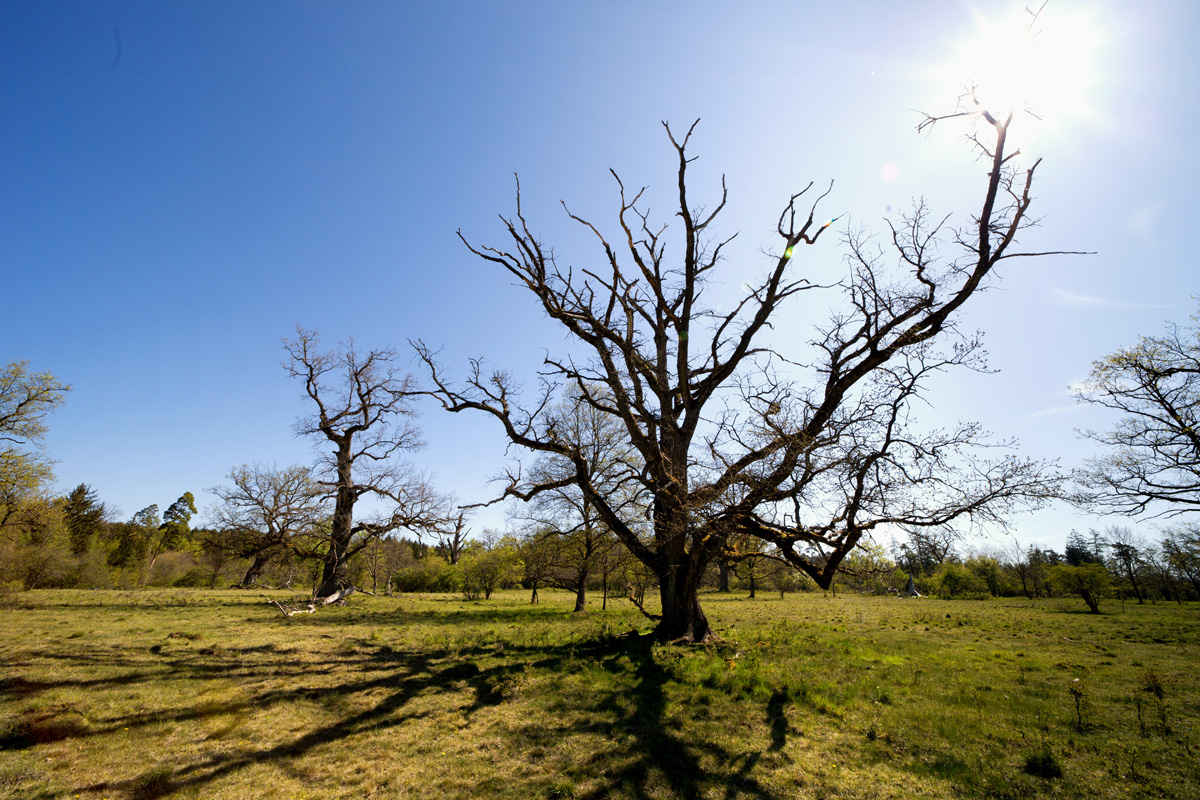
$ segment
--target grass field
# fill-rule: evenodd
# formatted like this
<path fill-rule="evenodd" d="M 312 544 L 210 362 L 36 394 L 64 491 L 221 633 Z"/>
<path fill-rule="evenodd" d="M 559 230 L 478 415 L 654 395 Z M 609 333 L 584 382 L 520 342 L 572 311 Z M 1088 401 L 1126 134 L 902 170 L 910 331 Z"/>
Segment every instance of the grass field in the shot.
<path fill-rule="evenodd" d="M 707 646 L 660 645 L 630 634 L 649 627 L 626 603 L 573 616 L 568 595 L 544 592 L 541 605 L 529 606 L 525 592 L 502 593 L 475 604 L 450 596 L 352 597 L 347 606 L 287 619 L 266 603 L 271 592 L 52 591 L 8 595 L 0 614 L 0 798 L 421 798 L 464 797 L 627 798 L 1200 797 L 1200 606 L 1107 604 L 1104 615 L 1085 614 L 1082 601 L 948 601 L 807 594 L 779 598 L 707 595 L 703 603 L 723 641 Z"/>

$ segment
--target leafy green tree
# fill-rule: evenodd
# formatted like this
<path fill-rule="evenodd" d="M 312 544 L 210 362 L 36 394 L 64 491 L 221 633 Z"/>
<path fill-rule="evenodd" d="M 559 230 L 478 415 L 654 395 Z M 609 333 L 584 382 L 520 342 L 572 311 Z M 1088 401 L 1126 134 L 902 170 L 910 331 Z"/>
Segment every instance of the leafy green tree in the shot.
<path fill-rule="evenodd" d="M 512 536 L 500 536 L 492 532 L 485 531 L 485 540 L 468 549 L 460 559 L 459 563 L 462 573 L 464 595 L 469 599 L 477 599 L 480 594 L 488 600 L 496 589 L 519 582 L 522 577 L 523 567 L 520 557 L 519 542 Z"/>
<path fill-rule="evenodd" d="M 0 532 L 19 513 L 24 502 L 40 497 L 53 478 L 52 463 L 41 451 L 47 429 L 46 420 L 49 414 L 63 403 L 70 387 L 48 372 L 34 373 L 29 370 L 27 361 L 12 361 L 0 369 Z"/>
<path fill-rule="evenodd" d="M 1058 591 L 1079 596 L 1083 599 L 1092 613 L 1100 613 L 1099 603 L 1101 599 L 1110 595 L 1112 591 L 1112 580 L 1107 570 L 1101 563 L 1088 562 L 1077 566 L 1062 564 L 1051 567 L 1049 571 L 1049 579 Z"/>
<path fill-rule="evenodd" d="M 839 585 L 852 590 L 880 594 L 900 588 L 896 583 L 896 565 L 882 545 L 874 542 L 866 542 L 846 557 L 839 575 Z"/>
<path fill-rule="evenodd" d="M 70 545 L 72 553 L 78 557 L 88 551 L 107 519 L 108 511 L 104 503 L 99 502 L 97 495 L 87 484 L 81 483 L 64 498 L 62 503 L 64 520 L 70 535 Z"/>
<path fill-rule="evenodd" d="M 937 567 L 930 579 L 940 597 L 947 598 L 979 598 L 988 595 L 988 587 L 986 583 L 963 564 L 953 561 L 947 561 Z"/>
<path fill-rule="evenodd" d="M 128 570 L 138 575 L 143 574 L 146 561 L 153 544 L 157 539 L 161 521 L 157 504 L 153 504 L 140 510 L 127 522 L 115 524 L 109 528 L 112 544 L 107 561 L 110 566 Z"/>
<path fill-rule="evenodd" d="M 185 492 L 169 506 L 155 532 L 150 538 L 150 559 L 147 569 L 147 574 L 153 570 L 156 561 L 163 552 L 179 547 L 188 540 L 190 519 L 197 512 L 192 492 Z"/>
<path fill-rule="evenodd" d="M 1002 567 L 997 558 L 984 554 L 978 554 L 969 556 L 964 565 L 971 573 L 984 583 L 988 592 L 993 596 L 999 597 L 1010 593 L 1010 589 Z"/>
<path fill-rule="evenodd" d="M 1171 571 L 1181 580 L 1190 585 L 1194 594 L 1200 598 L 1200 524 L 1190 523 L 1171 528 L 1165 533 L 1162 543 L 1162 551 Z"/>

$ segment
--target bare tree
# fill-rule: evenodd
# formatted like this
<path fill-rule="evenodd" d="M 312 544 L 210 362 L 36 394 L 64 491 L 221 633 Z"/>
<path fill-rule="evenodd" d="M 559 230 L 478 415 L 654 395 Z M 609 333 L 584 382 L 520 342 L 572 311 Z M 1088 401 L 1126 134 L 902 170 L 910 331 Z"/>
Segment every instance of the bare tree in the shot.
<path fill-rule="evenodd" d="M 227 477 L 233 486 L 218 486 L 208 489 L 223 501 L 213 514 L 216 530 L 205 536 L 205 548 L 223 550 L 240 558 L 251 559 L 238 588 L 249 588 L 255 584 L 270 561 L 295 548 L 296 537 L 310 532 L 324 512 L 320 497 L 321 491 L 307 467 L 295 465 L 284 468 L 254 464 L 232 469 Z"/>
<path fill-rule="evenodd" d="M 596 507 L 574 480 L 575 467 L 569 460 L 552 453 L 544 453 L 535 461 L 529 479 L 540 485 L 559 484 L 534 496 L 527 505 L 523 518 L 528 523 L 529 535 L 547 539 L 554 568 L 546 573 L 546 583 L 575 592 L 575 613 L 586 609 L 588 586 L 597 571 L 602 571 L 610 552 L 621 545 L 619 540 L 604 521 Z M 552 412 L 550 424 L 562 439 L 573 442 L 583 455 L 588 468 L 587 481 L 599 493 L 604 495 L 609 506 L 632 529 L 645 517 L 644 493 L 637 478 L 640 469 L 636 452 L 625 439 L 619 420 L 597 410 L 576 393 L 571 392 Z M 510 473 L 509 482 L 520 479 Z"/>
<path fill-rule="evenodd" d="M 398 356 L 393 348 L 373 349 L 361 354 L 352 341 L 322 352 L 318 333 L 297 326 L 297 338 L 283 342 L 289 358 L 283 365 L 291 377 L 303 383 L 306 397 L 315 405 L 315 412 L 296 421 L 296 433 L 332 444 L 332 449 L 324 453 L 315 470 L 318 483 L 334 503 L 322 574 L 313 597 L 328 598 L 352 586 L 347 568 L 348 560 L 375 538 L 404 527 L 415 532 L 437 525 L 444 502 L 426 477 L 398 457 L 423 446 L 411 401 L 419 392 L 411 376 L 401 374 L 397 366 Z M 355 505 L 364 497 L 371 497 L 390 507 L 390 511 L 365 519 L 355 520 Z"/>
<path fill-rule="evenodd" d="M 1143 584 L 1147 566 L 1145 555 L 1148 547 L 1144 539 L 1135 533 L 1131 528 L 1119 526 L 1110 526 L 1106 531 L 1105 537 L 1109 554 L 1109 570 L 1128 582 L 1139 604 L 1144 604 Z"/>
<path fill-rule="evenodd" d="M 450 566 L 457 564 L 466 544 L 470 530 L 466 524 L 466 516 L 464 512 L 460 512 L 457 516 L 452 518 L 448 513 L 444 523 L 434 528 L 431 532 L 438 539 L 437 550 Z"/>
<path fill-rule="evenodd" d="M 1172 516 L 1200 509 L 1200 325 L 1193 316 L 1193 326 L 1181 329 L 1172 323 L 1164 336 L 1141 338 L 1135 346 L 1120 349 L 1093 364 L 1091 373 L 1076 395 L 1080 401 L 1118 411 L 1123 416 L 1110 431 L 1083 430 L 1080 435 L 1103 445 L 1108 453 L 1088 460 L 1073 476 L 1081 488 L 1071 497 L 1077 504 L 1092 510 L 1134 515 L 1155 509 L 1155 516 Z"/>
<path fill-rule="evenodd" d="M 805 209 L 799 205 L 812 185 L 788 199 L 777 221 L 778 246 L 764 274 L 752 280 L 740 300 L 723 310 L 708 306 L 704 295 L 734 237 L 717 235 L 713 226 L 726 205 L 726 186 L 706 208 L 694 202 L 688 191 L 689 145 L 695 124 L 680 138 L 664 123 L 677 159 L 680 242 L 669 248 L 667 226 L 657 226 L 614 172 L 619 199 L 616 236 L 607 236 L 593 223 L 567 212 L 597 243 L 602 256 L 592 267 L 565 267 L 531 230 L 522 210 L 519 183 L 515 219 L 502 218 L 510 241 L 508 249 L 464 244 L 479 257 L 509 271 L 587 355 L 547 356 L 544 384 L 532 404 L 523 404 L 512 377 L 473 360 L 465 386 L 450 382 L 425 344 L 416 344 L 431 373 L 435 394 L 449 411 L 479 410 L 496 418 L 514 444 L 535 452 L 553 454 L 571 464 L 570 474 L 544 480 L 514 471 L 503 494 L 529 500 L 573 482 L 623 544 L 657 579 L 661 604 L 656 634 L 663 638 L 703 641 L 712 633 L 696 594 L 708 564 L 723 555 L 732 535 L 752 535 L 777 547 L 780 555 L 827 589 L 842 560 L 866 534 L 879 526 L 929 528 L 969 521 L 997 521 L 1015 504 L 1035 504 L 1057 492 L 1055 478 L 1040 465 L 1014 457 L 982 458 L 975 448 L 989 442 L 977 424 L 921 432 L 909 413 L 929 375 L 953 367 L 983 368 L 979 338 L 957 332 L 953 317 L 1005 258 L 1038 254 L 1014 249 L 1017 233 L 1026 225 L 1036 164 L 1019 173 L 1006 143 L 1012 117 L 986 123 L 975 141 L 989 166 L 980 213 L 959 230 L 934 219 L 923 204 L 890 228 L 890 250 L 903 275 L 890 281 L 884 251 L 865 235 L 848 236 L 850 274 L 837 287 L 819 287 L 796 273 L 801 247 L 815 245 L 830 224 L 816 221 L 816 207 L 828 190 Z M 650 499 L 652 534 L 639 536 L 594 481 L 588 453 L 559 430 L 547 410 L 560 382 L 572 384 L 585 404 L 617 421 L 641 468 L 636 478 Z M 766 346 L 763 335 L 791 298 L 820 288 L 841 290 L 844 308 L 816 330 L 809 367 Z M 939 254 L 944 244 L 958 253 L 944 261 Z M 753 270 L 737 267 L 738 283 Z"/>

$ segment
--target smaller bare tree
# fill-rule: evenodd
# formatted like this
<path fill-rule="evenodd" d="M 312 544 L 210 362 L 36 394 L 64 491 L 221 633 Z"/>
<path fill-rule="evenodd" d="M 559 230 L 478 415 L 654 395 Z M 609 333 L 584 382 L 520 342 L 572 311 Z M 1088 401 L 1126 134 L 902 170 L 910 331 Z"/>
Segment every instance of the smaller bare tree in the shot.
<path fill-rule="evenodd" d="M 322 454 L 316 469 L 317 481 L 334 505 L 322 572 L 313 597 L 328 598 L 353 586 L 348 571 L 348 560 L 376 538 L 402 528 L 418 533 L 443 523 L 442 510 L 446 504 L 427 477 L 399 457 L 423 447 L 411 400 L 420 392 L 411 376 L 400 373 L 397 352 L 391 347 L 360 352 L 352 340 L 328 351 L 321 350 L 318 332 L 297 327 L 297 338 L 283 342 L 288 358 L 283 365 L 291 377 L 300 381 L 315 410 L 296 422 L 296 433 L 333 446 Z M 369 496 L 391 509 L 366 519 L 355 519 L 356 503 Z"/>
<path fill-rule="evenodd" d="M 223 501 L 213 514 L 216 530 L 204 538 L 206 548 L 226 551 L 240 558 L 251 559 L 238 588 L 249 588 L 255 584 L 270 561 L 295 548 L 296 537 L 313 531 L 324 512 L 320 497 L 321 491 L 307 467 L 296 465 L 284 468 L 254 464 L 233 468 L 227 476 L 233 486 L 218 486 L 208 489 Z"/>

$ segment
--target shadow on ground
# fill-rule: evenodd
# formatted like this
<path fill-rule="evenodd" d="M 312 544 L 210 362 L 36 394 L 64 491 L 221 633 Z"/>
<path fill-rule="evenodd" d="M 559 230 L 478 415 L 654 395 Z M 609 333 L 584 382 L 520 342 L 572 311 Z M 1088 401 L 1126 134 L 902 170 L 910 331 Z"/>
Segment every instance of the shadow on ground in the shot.
<path fill-rule="evenodd" d="M 532 734 L 554 740 L 579 734 L 599 735 L 611 745 L 566 768 L 564 779 L 586 787 L 569 795 L 594 799 L 619 794 L 640 798 L 653 796 L 694 797 L 717 786 L 726 798 L 775 796 L 753 776 L 763 752 L 730 752 L 668 717 L 668 684 L 676 678 L 657 658 L 654 643 L 644 636 L 628 635 L 560 644 L 522 645 L 492 643 L 441 649 L 405 649 L 359 640 L 314 664 L 288 657 L 296 651 L 273 645 L 241 648 L 189 647 L 130 650 L 92 646 L 70 656 L 71 660 L 100 668 L 111 677 L 33 681 L 15 676 L 0 682 L 0 697 L 30 698 L 53 688 L 72 693 L 158 680 L 204 683 L 219 680 L 260 687 L 228 700 L 163 707 L 83 722 L 69 718 L 80 713 L 72 707 L 24 715 L 0 734 L 0 746 L 7 750 L 27 749 L 47 742 L 105 736 L 157 726 L 224 716 L 245 718 L 297 700 L 318 700 L 327 708 L 357 706 L 354 710 L 285 742 L 255 748 L 254 741 L 135 777 L 74 787 L 70 793 L 117 793 L 143 800 L 179 793 L 205 797 L 205 788 L 256 763 L 293 761 L 324 745 L 343 744 L 358 736 L 419 723 L 427 713 L 414 709 L 414 698 L 443 694 L 469 700 L 460 713 L 469 720 L 480 710 L 505 703 L 522 676 L 552 677 L 577 668 L 582 663 L 600 667 L 611 677 L 605 688 L 571 693 L 550 716 L 553 722 Z M 770 734 L 769 751 L 783 750 L 788 732 L 784 693 L 776 692 L 753 724 L 765 722 Z M 502 732 L 517 755 L 530 746 L 531 731 L 519 725 Z M 523 794 L 565 796 L 545 778 L 520 789 Z M 28 654 L 33 662 L 65 657 L 50 650 Z M 59 797 L 62 791 L 49 791 L 35 797 Z M 261 686 L 266 674 L 274 688 Z"/>

